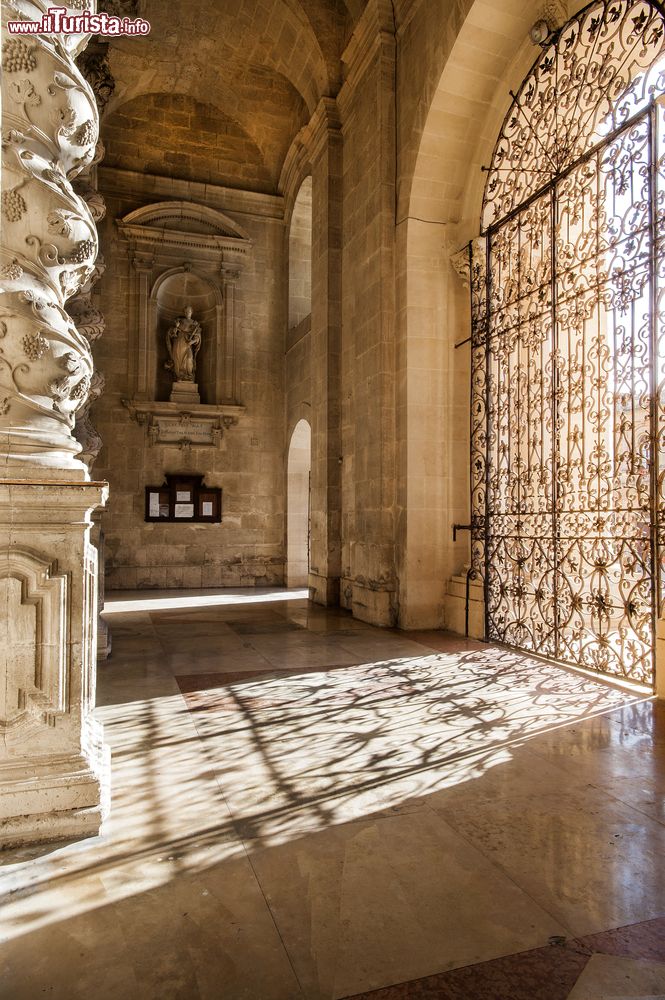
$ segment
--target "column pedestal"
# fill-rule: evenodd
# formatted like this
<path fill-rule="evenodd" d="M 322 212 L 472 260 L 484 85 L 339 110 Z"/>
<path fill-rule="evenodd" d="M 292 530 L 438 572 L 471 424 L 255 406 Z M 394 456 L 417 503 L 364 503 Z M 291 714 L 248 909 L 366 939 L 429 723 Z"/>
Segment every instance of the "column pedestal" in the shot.
<path fill-rule="evenodd" d="M 319 574 L 310 572 L 308 576 L 308 584 L 310 592 L 310 597 L 313 602 L 324 606 L 331 607 L 338 606 L 340 602 L 340 582 L 338 577 L 326 577 Z"/>
<path fill-rule="evenodd" d="M 103 483 L 7 480 L 0 483 L 0 732 L 0 847 L 95 834 L 108 808 L 110 791 L 110 755 L 102 740 L 101 726 L 92 719 L 95 691 L 97 596 L 97 552 L 90 540 L 91 513 L 106 502 L 108 487 Z"/>
<path fill-rule="evenodd" d="M 196 405 L 200 404 L 200 396 L 197 384 L 190 381 L 174 381 L 170 397 L 170 402 L 184 404 L 192 404 Z"/>

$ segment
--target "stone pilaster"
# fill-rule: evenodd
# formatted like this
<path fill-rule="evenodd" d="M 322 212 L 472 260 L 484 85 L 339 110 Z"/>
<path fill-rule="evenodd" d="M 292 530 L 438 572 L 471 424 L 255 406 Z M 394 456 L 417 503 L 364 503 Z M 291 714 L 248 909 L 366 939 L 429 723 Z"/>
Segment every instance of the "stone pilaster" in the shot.
<path fill-rule="evenodd" d="M 308 379 L 311 372 L 311 389 L 304 414 L 312 429 L 311 458 L 310 565 L 308 580 L 312 599 L 318 603 L 332 605 L 339 603 L 341 536 L 341 485 L 342 463 L 341 434 L 341 352 L 342 202 L 343 148 L 340 118 L 335 100 L 323 97 L 308 124 L 300 131 L 289 150 L 280 179 L 280 189 L 292 206 L 305 178 L 312 176 L 311 315 L 303 321 L 307 328 L 302 336 L 308 339 L 307 357 Z"/>
<path fill-rule="evenodd" d="M 393 6 L 389 0 L 368 0 L 342 58 L 345 65 L 345 81 L 336 99 L 341 115 L 344 152 L 342 287 L 342 541 L 341 601 L 359 618 L 378 625 L 393 625 L 398 617 L 395 556 L 396 450 L 395 374 L 396 362 L 395 319 L 395 235 L 396 169 L 395 104 L 395 28 Z"/>
<path fill-rule="evenodd" d="M 334 100 L 323 98 L 310 124 L 308 142 L 312 174 L 312 305 L 311 320 L 312 426 L 310 585 L 312 597 L 319 604 L 334 605 L 339 603 L 341 484 L 340 390 L 342 179 L 342 139 L 338 112 Z"/>
<path fill-rule="evenodd" d="M 105 804 L 105 756 L 100 733 L 92 723 L 96 629 L 96 551 L 90 542 L 91 512 L 106 501 L 106 484 L 92 484 L 73 433 L 76 412 L 86 403 L 94 370 L 88 339 L 67 311 L 66 304 L 94 277 L 98 245 L 94 211 L 71 183 L 94 160 L 98 137 L 98 112 L 94 95 L 74 62 L 88 40 L 81 35 L 10 35 L 7 20 L 40 20 L 43 8 L 34 0 L 15 0 L 2 6 L 2 238 L 0 246 L 0 578 L 3 609 L 0 664 L 0 788 L 0 845 L 97 831 Z M 81 3 L 70 3 L 68 13 L 80 13 Z"/>

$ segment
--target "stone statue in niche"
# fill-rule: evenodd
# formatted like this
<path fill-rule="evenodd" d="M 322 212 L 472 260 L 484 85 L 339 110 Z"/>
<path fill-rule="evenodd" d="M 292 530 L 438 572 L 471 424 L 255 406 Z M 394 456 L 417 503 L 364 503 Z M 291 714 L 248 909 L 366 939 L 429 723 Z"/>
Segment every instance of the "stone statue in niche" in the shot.
<path fill-rule="evenodd" d="M 167 333 L 167 347 L 169 355 L 169 361 L 165 364 L 166 369 L 172 371 L 175 380 L 195 382 L 196 358 L 201 345 L 201 325 L 192 317 L 193 309 L 189 304 L 185 309 L 185 315 L 177 318 Z"/>
<path fill-rule="evenodd" d="M 198 403 L 200 399 L 197 386 L 195 382 L 197 355 L 201 346 L 201 324 L 193 318 L 193 310 L 191 305 L 186 305 L 183 316 L 179 316 L 168 330 L 166 336 L 166 342 L 169 358 L 164 367 L 173 373 L 174 382 L 170 398 L 172 402 Z"/>

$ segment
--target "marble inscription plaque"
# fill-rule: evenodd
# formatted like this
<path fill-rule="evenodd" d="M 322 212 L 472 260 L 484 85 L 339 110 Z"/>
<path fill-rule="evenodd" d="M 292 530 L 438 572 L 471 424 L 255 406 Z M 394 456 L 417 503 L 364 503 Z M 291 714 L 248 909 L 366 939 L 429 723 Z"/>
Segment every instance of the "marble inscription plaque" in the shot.
<path fill-rule="evenodd" d="M 175 508 L 175 518 L 192 518 L 194 515 L 194 505 L 190 503 L 176 503 Z"/>

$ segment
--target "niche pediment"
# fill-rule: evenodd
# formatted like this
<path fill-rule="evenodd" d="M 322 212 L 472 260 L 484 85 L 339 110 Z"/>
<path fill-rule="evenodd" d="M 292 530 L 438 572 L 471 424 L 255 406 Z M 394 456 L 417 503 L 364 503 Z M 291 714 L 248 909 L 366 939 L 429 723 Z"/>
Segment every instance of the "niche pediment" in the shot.
<path fill-rule="evenodd" d="M 204 205 L 181 201 L 167 201 L 144 206 L 129 213 L 118 221 L 118 226 L 122 234 L 133 244 L 145 248 L 158 244 L 164 249 L 177 249 L 191 252 L 196 250 L 242 254 L 247 254 L 252 246 L 250 238 L 238 223 L 219 211 Z"/>

